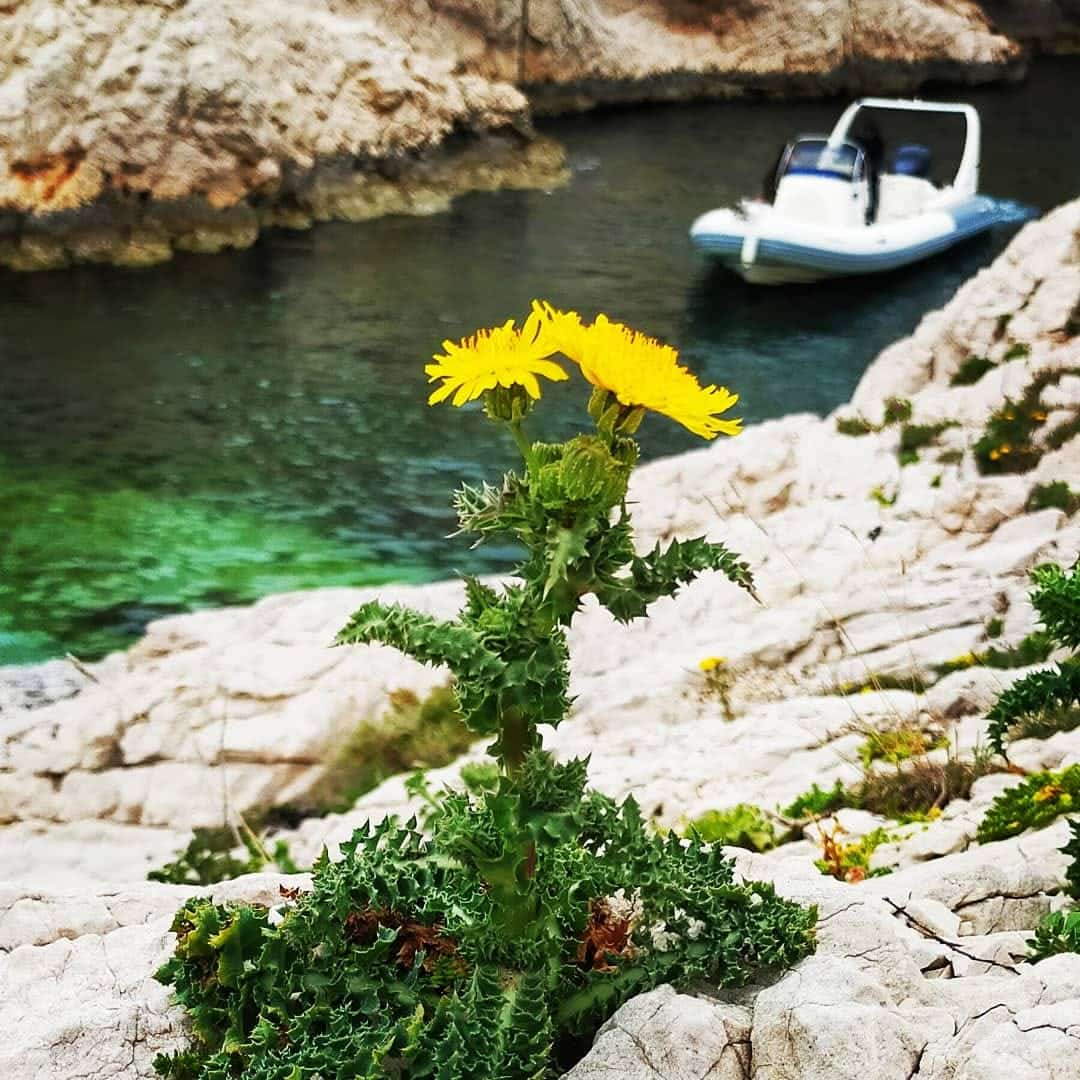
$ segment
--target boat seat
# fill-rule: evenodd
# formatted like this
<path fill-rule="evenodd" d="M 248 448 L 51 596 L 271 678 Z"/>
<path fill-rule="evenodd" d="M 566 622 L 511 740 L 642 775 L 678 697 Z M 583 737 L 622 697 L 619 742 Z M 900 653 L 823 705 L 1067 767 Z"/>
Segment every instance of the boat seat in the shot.
<path fill-rule="evenodd" d="M 879 183 L 877 222 L 897 221 L 914 216 L 923 211 L 926 205 L 940 193 L 933 183 L 926 179 L 916 176 L 887 173 L 881 176 Z"/>

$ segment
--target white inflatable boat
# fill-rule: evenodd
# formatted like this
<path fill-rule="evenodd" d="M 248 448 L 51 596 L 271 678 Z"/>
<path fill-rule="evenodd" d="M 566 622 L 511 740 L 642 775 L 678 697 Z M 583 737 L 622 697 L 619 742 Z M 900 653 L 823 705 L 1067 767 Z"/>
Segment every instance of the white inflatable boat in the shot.
<path fill-rule="evenodd" d="M 946 250 L 1008 218 L 998 201 L 979 194 L 980 119 L 971 105 L 869 98 L 854 103 L 846 110 L 829 136 L 802 136 L 785 148 L 770 179 L 772 202 L 744 200 L 739 209 L 716 209 L 696 219 L 691 229 L 692 243 L 753 283 L 776 284 L 892 270 Z M 883 110 L 960 114 L 966 119 L 966 139 L 958 171 L 951 183 L 938 187 L 930 180 L 931 154 L 924 146 L 905 143 L 887 155 L 875 125 L 870 124 L 870 138 L 853 136 L 857 121 L 865 125 L 867 110 Z"/>

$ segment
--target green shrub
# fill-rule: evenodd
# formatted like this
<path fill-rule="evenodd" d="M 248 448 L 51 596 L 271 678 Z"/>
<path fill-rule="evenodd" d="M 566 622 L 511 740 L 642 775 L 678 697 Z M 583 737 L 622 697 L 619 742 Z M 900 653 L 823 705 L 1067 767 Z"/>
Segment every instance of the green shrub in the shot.
<path fill-rule="evenodd" d="M 767 851 L 782 842 L 775 826 L 760 808 L 750 804 L 741 803 L 724 810 L 710 810 L 695 818 L 684 831 L 684 835 L 698 838 L 707 843 L 738 847 L 758 852 Z"/>
<path fill-rule="evenodd" d="M 907 399 L 891 397 L 884 402 L 884 415 L 883 422 L 886 426 L 898 423 L 903 423 L 911 419 L 913 408 L 911 401 Z"/>
<path fill-rule="evenodd" d="M 1003 362 L 1008 362 L 1029 357 L 1031 353 L 1031 349 L 1030 345 L 1020 342 L 1016 342 L 1008 348 L 1003 357 Z"/>
<path fill-rule="evenodd" d="M 1032 442 L 1035 432 L 1046 423 L 1048 414 L 1041 401 L 1042 393 L 1045 388 L 1058 382 L 1065 375 L 1076 371 L 1059 370 L 1039 372 L 1028 386 L 1020 400 L 1016 402 L 1009 399 L 992 414 L 973 449 L 980 472 L 986 474 L 1021 473 L 1031 470 L 1038 462 L 1044 452 Z M 1071 436 L 1069 429 L 1071 421 L 1063 425 L 1061 433 L 1052 433 L 1053 437 L 1060 439 L 1059 446 Z M 1076 420 L 1080 424 L 1080 412 Z"/>
<path fill-rule="evenodd" d="M 795 800 L 781 811 L 785 818 L 796 820 L 828 816 L 840 809 L 852 805 L 850 795 L 838 779 L 832 788 L 822 789 L 815 782 L 808 791 L 801 794 Z"/>
<path fill-rule="evenodd" d="M 1078 722 L 1076 715 L 1080 707 L 1080 562 L 1068 572 L 1053 564 L 1037 567 L 1031 573 L 1033 587 L 1030 598 L 1044 629 L 1026 639 L 1029 651 L 1023 658 L 1033 663 L 1045 660 L 1055 648 L 1074 650 L 1074 654 L 1051 668 L 1030 673 L 1002 693 L 987 714 L 989 743 L 996 752 L 1005 754 L 1005 744 L 1012 739 L 1041 732 L 1075 729 Z"/>
<path fill-rule="evenodd" d="M 599 795 L 587 795 L 575 810 L 579 836 L 548 847 L 534 869 L 540 934 L 521 935 L 502 925 L 500 909 L 468 848 L 480 838 L 498 838 L 503 807 L 449 796 L 429 839 L 393 820 L 360 832 L 343 847 L 343 861 L 316 865 L 313 892 L 300 896 L 279 927 L 270 927 L 265 909 L 215 906 L 204 900 L 189 901 L 176 917 L 177 952 L 157 976 L 176 988 L 177 999 L 189 1012 L 199 1049 L 182 1060 L 192 1076 L 241 1076 L 255 1080 L 295 1076 L 543 1077 L 626 998 L 659 983 L 736 985 L 759 969 L 786 966 L 805 954 L 812 915 L 779 899 L 768 885 L 738 886 L 720 849 L 651 832 L 631 801 L 620 807 Z M 538 761 L 533 781 L 575 789 L 585 765 L 572 763 L 573 776 Z M 167 1074 L 183 1076 L 178 1059 L 161 1057 L 155 1065 Z"/>
<path fill-rule="evenodd" d="M 390 820 L 358 830 L 334 863 L 323 853 L 313 870 L 313 885 L 275 925 L 259 906 L 216 907 L 203 899 L 186 904 L 175 920 L 176 954 L 158 973 L 188 1012 L 196 1042 L 192 1050 L 155 1060 L 156 1070 L 176 1080 L 308 1080 L 351 1077 L 369 1080 L 540 1080 L 555 1074 L 624 1000 L 660 984 L 737 986 L 769 969 L 783 969 L 813 951 L 816 911 L 778 897 L 769 884 L 738 881 L 719 847 L 649 828 L 633 799 L 620 804 L 586 790 L 587 760 L 558 763 L 542 747 L 541 728 L 565 722 L 570 709 L 568 629 L 588 595 L 623 623 L 645 616 L 650 606 L 707 571 L 718 571 L 754 595 L 751 571 L 731 550 L 702 538 L 659 544 L 644 556 L 635 551 L 626 491 L 639 451 L 633 436 L 650 405 L 705 437 L 739 432 L 739 422 L 719 419 L 736 400 L 723 388 L 700 386 L 671 349 L 600 317 L 589 327 L 576 316 L 537 303 L 522 331 L 508 324 L 446 347 L 425 370 L 436 387 L 429 402 L 482 400 L 486 417 L 504 427 L 521 452 L 522 465 L 495 486 L 463 487 L 455 499 L 461 531 L 524 549 L 515 580 L 496 589 L 466 578 L 464 608 L 450 620 L 374 600 L 358 609 L 336 639 L 340 645 L 383 643 L 453 673 L 456 708 L 472 736 L 488 737 L 499 775 L 471 772 L 463 792 L 424 793 L 424 823 Z M 533 442 L 522 427 L 540 391 L 539 376 L 561 382 L 568 374 L 551 357 L 561 351 L 594 386 L 587 410 L 596 430 L 556 444 Z"/>
<path fill-rule="evenodd" d="M 852 804 L 869 811 L 902 822 L 929 819 L 955 799 L 968 799 L 975 780 L 993 770 L 988 761 L 979 758 L 969 762 L 951 756 L 944 764 L 925 757 L 915 757 L 896 764 L 894 769 L 868 771 L 859 785 L 853 789 Z"/>
<path fill-rule="evenodd" d="M 895 838 L 884 829 L 879 828 L 853 842 L 845 843 L 838 838 L 843 831 L 838 824 L 831 833 L 822 833 L 822 858 L 815 862 L 816 867 L 824 874 L 832 876 L 838 880 L 854 884 L 871 877 L 886 876 L 892 870 L 884 867 L 871 870 L 869 864 L 874 851 L 883 843 L 890 842 Z"/>
<path fill-rule="evenodd" d="M 977 755 L 973 761 L 964 761 L 952 756 L 944 763 L 919 755 L 897 762 L 894 768 L 865 768 L 862 779 L 846 788 L 839 780 L 830 789 L 823 789 L 816 784 L 780 811 L 784 818 L 797 822 L 831 815 L 843 808 L 863 809 L 900 822 L 931 819 L 953 800 L 969 798 L 974 781 L 987 773 L 998 771 L 987 755 Z"/>
<path fill-rule="evenodd" d="M 1069 896 L 1080 902 L 1080 818 L 1069 822 L 1071 838 L 1061 850 L 1072 859 L 1066 873 L 1066 878 Z"/>
<path fill-rule="evenodd" d="M 1028 939 L 1029 952 L 1028 959 L 1033 963 L 1061 953 L 1080 953 L 1080 909 L 1047 914 L 1035 931 L 1034 937 Z"/>
<path fill-rule="evenodd" d="M 864 767 L 869 767 L 873 762 L 881 760 L 894 765 L 925 753 L 930 750 L 948 747 L 948 742 L 941 733 L 926 731 L 914 724 L 904 724 L 892 729 L 878 730 L 868 730 L 866 739 L 860 748 L 859 755 Z"/>
<path fill-rule="evenodd" d="M 950 379 L 950 386 L 969 386 L 978 383 L 985 374 L 997 366 L 994 362 L 983 356 L 972 355 L 965 360 Z"/>
<path fill-rule="evenodd" d="M 1046 632 L 1037 630 L 1027 635 L 1016 645 L 1003 648 L 991 647 L 977 656 L 980 666 L 1002 670 L 1029 666 L 1043 662 L 1054 652 L 1055 644 Z"/>
<path fill-rule="evenodd" d="M 1043 828 L 1059 816 L 1080 809 L 1080 765 L 1074 765 L 1058 773 L 1044 772 L 1033 774 L 1016 786 L 1006 790 L 994 800 L 978 828 L 977 839 L 982 843 L 1005 839 L 1019 834 L 1031 828 Z"/>
<path fill-rule="evenodd" d="M 867 421 L 861 417 L 856 417 L 844 418 L 842 417 L 837 419 L 836 424 L 837 432 L 842 435 L 857 437 L 871 433 L 877 429 Z"/>
<path fill-rule="evenodd" d="M 931 424 L 918 424 L 904 423 L 901 429 L 898 453 L 901 464 L 910 464 L 919 460 L 918 451 L 932 444 L 945 430 L 958 425 L 955 421 L 941 421 Z"/>
<path fill-rule="evenodd" d="M 1073 491 L 1066 481 L 1056 481 L 1051 483 L 1035 485 L 1030 492 L 1026 505 L 1026 511 L 1030 513 L 1049 508 L 1056 508 L 1071 516 L 1080 508 L 1080 491 Z"/>
<path fill-rule="evenodd" d="M 1037 928 L 1034 937 L 1028 940 L 1030 961 L 1035 962 L 1055 954 L 1070 952 L 1080 952 L 1080 907 L 1069 910 L 1048 914 Z M 1075 900 L 1080 900 L 1080 819 L 1069 821 L 1071 837 L 1061 851 L 1072 858 L 1066 872 L 1067 892 Z"/>
<path fill-rule="evenodd" d="M 1000 617 L 996 616 L 988 620 L 985 629 L 987 638 L 996 639 L 1000 637 L 1004 630 L 1004 620 Z"/>
<path fill-rule="evenodd" d="M 265 842 L 246 830 L 237 832 L 227 827 L 213 828 L 196 828 L 187 847 L 175 860 L 147 874 L 148 880 L 171 884 L 205 886 L 251 873 L 274 869 L 282 873 L 297 873 L 300 869 L 292 859 L 288 846 L 284 841 L 278 840 L 269 852 L 265 849 Z M 248 856 L 242 859 L 233 854 L 243 844 Z"/>

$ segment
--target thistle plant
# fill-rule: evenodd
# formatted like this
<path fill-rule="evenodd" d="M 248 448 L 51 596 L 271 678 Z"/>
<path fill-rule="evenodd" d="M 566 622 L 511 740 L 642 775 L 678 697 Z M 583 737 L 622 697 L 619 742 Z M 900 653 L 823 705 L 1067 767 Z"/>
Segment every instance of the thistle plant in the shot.
<path fill-rule="evenodd" d="M 424 822 L 390 820 L 358 832 L 335 864 L 324 855 L 315 868 L 313 885 L 272 927 L 265 911 L 193 901 L 177 915 L 178 952 L 160 974 L 191 1013 L 198 1045 L 188 1053 L 158 1060 L 160 1072 L 176 1077 L 294 1080 L 318 1076 L 513 1080 L 554 1076 L 623 1000 L 663 982 L 738 984 L 762 968 L 785 967 L 812 951 L 815 912 L 778 898 L 769 884 L 736 882 L 730 863 L 717 846 L 650 830 L 632 798 L 621 804 L 586 789 L 587 760 L 557 761 L 543 748 L 541 728 L 561 724 L 570 712 L 568 628 L 589 595 L 622 623 L 644 617 L 652 603 L 711 570 L 753 593 L 751 572 L 733 551 L 703 538 L 671 542 L 639 555 L 634 546 L 626 490 L 639 453 L 633 437 L 648 411 L 661 413 L 706 439 L 739 433 L 739 421 L 721 418 L 738 399 L 722 387 L 704 387 L 679 363 L 675 350 L 600 316 L 588 326 L 579 317 L 536 302 L 520 330 L 512 322 L 452 344 L 427 367 L 433 404 L 481 401 L 486 418 L 506 432 L 520 450 L 522 465 L 495 485 L 464 487 L 454 497 L 460 528 L 481 543 L 493 537 L 514 538 L 525 552 L 512 581 L 499 587 L 466 577 L 464 608 L 450 621 L 375 601 L 360 607 L 337 637 L 338 645 L 381 643 L 452 672 L 458 709 L 469 729 L 487 740 L 498 771 L 481 785 L 428 796 Z M 526 428 L 544 381 L 568 380 L 567 362 L 591 384 L 590 429 L 556 445 L 532 440 Z"/>
<path fill-rule="evenodd" d="M 1005 754 L 1007 742 L 1027 736 L 1046 737 L 1059 730 L 1070 730 L 1080 725 L 1080 560 L 1067 571 L 1053 564 L 1036 567 L 1031 573 L 1033 588 L 1030 597 L 1043 628 L 1041 639 L 1047 650 L 1057 648 L 1072 653 L 1052 667 L 1030 673 L 1002 693 L 987 715 L 989 743 L 996 752 Z"/>

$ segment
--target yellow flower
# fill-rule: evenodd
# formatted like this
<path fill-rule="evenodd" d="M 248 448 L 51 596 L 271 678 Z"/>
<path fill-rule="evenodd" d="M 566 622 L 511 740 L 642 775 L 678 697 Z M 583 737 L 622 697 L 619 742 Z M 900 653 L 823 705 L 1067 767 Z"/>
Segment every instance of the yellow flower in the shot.
<path fill-rule="evenodd" d="M 547 324 L 540 337 L 578 364 L 585 378 L 595 386 L 613 394 L 622 405 L 632 408 L 644 408 L 667 416 L 703 438 L 712 440 L 717 434 L 738 435 L 741 429 L 741 420 L 720 420 L 719 415 L 734 406 L 739 397 L 723 387 L 701 385 L 692 373 L 678 364 L 678 352 L 673 348 L 600 315 L 587 327 L 575 313 L 559 312 L 546 303 L 534 302 L 533 313 L 543 316 Z"/>
<path fill-rule="evenodd" d="M 459 407 L 496 387 L 522 386 L 532 399 L 542 396 L 537 375 L 555 381 L 563 381 L 569 378 L 561 366 L 548 358 L 557 350 L 543 333 L 544 321 L 535 310 L 526 320 L 521 330 L 516 328 L 512 319 L 499 327 L 481 330 L 457 344 L 450 341 L 442 342 L 445 353 L 433 355 L 434 363 L 424 366 L 429 382 L 443 381 L 429 396 L 428 405 L 435 405 L 453 395 L 452 404 Z"/>
<path fill-rule="evenodd" d="M 1063 794 L 1063 789 L 1058 785 L 1053 783 L 1049 783 L 1038 790 L 1033 796 L 1033 801 L 1038 802 L 1044 802 L 1054 800 Z"/>
<path fill-rule="evenodd" d="M 712 671 L 726 663 L 725 657 L 717 657 L 713 656 L 702 659 L 699 663 L 699 669 L 703 672 L 708 672 Z"/>

